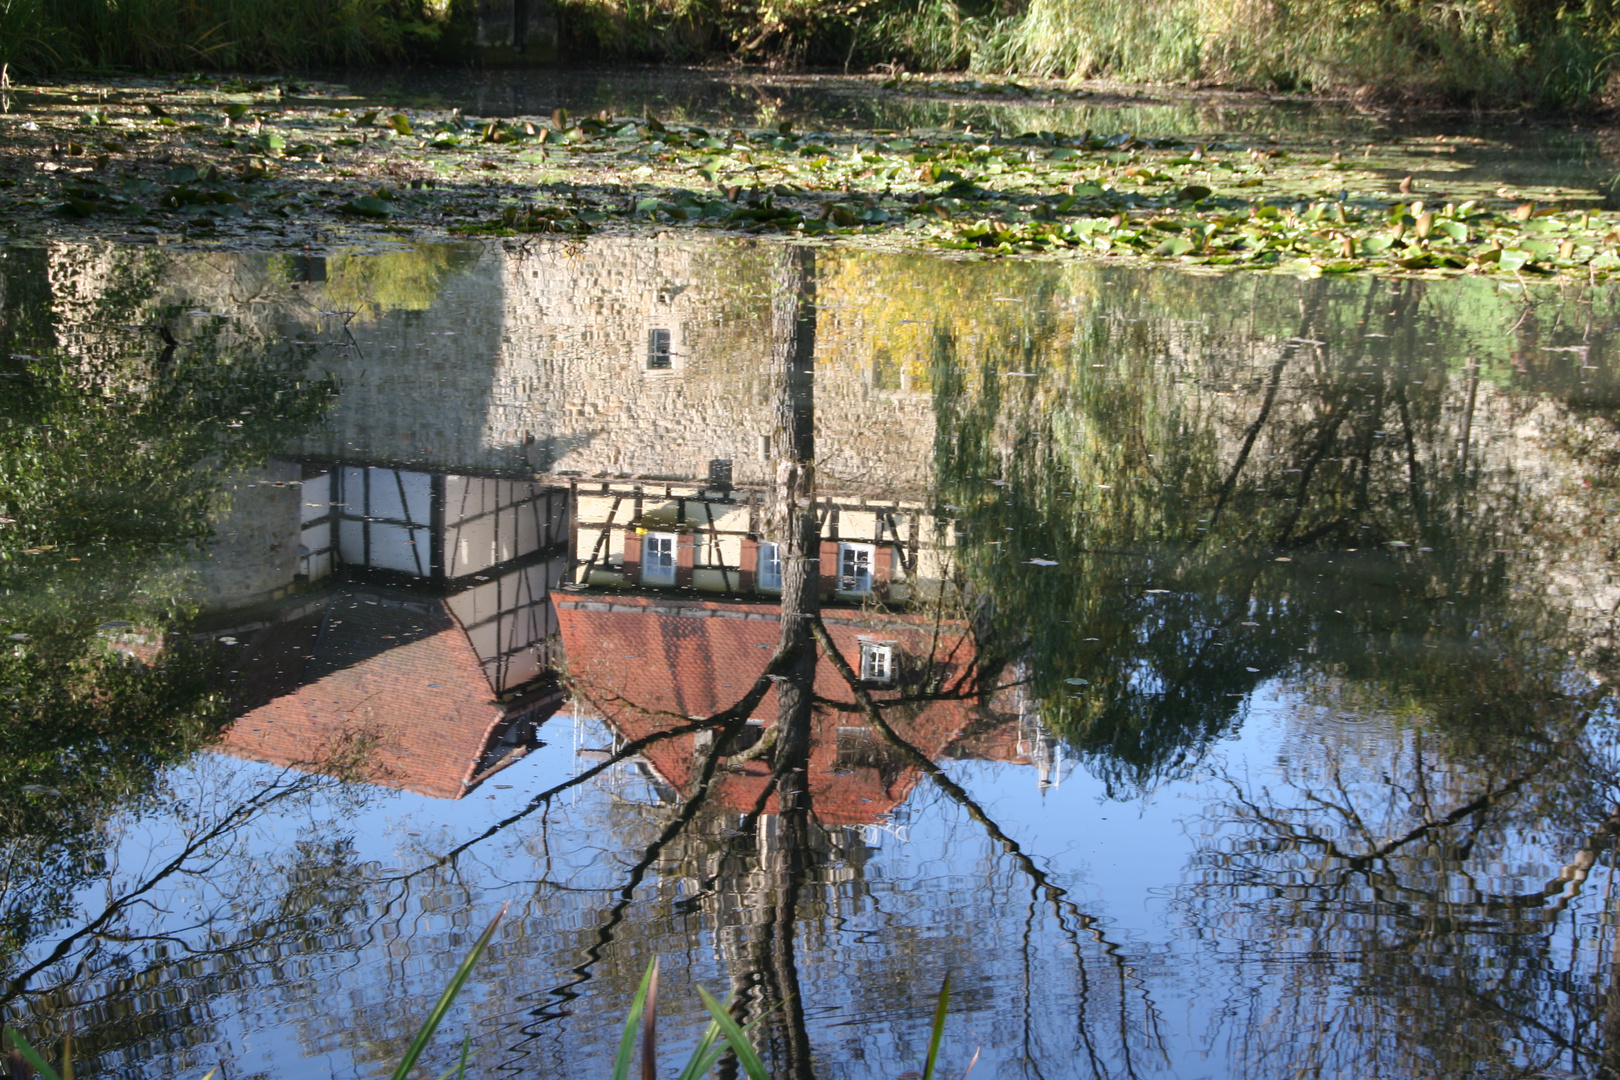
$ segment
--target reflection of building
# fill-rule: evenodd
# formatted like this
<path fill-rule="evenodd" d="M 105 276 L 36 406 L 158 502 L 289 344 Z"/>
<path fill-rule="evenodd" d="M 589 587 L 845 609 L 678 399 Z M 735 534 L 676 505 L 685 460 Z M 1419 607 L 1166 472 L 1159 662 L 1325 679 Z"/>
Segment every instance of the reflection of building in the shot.
<path fill-rule="evenodd" d="M 302 588 L 275 606 L 214 616 L 214 633 L 243 640 L 241 715 L 221 744 L 228 753 L 279 764 L 341 771 L 428 795 L 456 798 L 533 744 L 535 726 L 554 710 L 560 697 L 549 674 L 555 623 L 547 597 L 566 569 L 567 492 L 529 482 L 383 467 L 304 465 L 301 506 L 284 524 L 296 537 Z"/>
<path fill-rule="evenodd" d="M 738 485 L 773 481 L 768 437 L 774 428 L 773 393 L 760 358 L 769 354 L 769 275 L 779 249 L 671 237 L 651 241 L 599 237 L 584 245 L 539 242 L 517 251 L 466 249 L 469 262 L 441 282 L 432 313 L 396 310 L 350 326 L 359 347 L 328 358 L 344 392 L 327 424 L 298 444 L 309 456 L 412 460 L 452 469 L 526 470 L 548 477 L 703 477 L 711 460 L 730 460 Z M 888 372 L 873 352 L 818 355 L 816 376 L 818 468 L 824 488 L 924 499 L 930 486 L 935 420 L 932 393 Z M 834 342 L 833 326 L 847 321 L 834 296 L 824 296 L 820 318 Z"/>
<path fill-rule="evenodd" d="M 779 634 L 780 608 L 768 603 L 732 603 L 677 596 L 559 593 L 553 595 L 576 711 L 597 713 L 624 741 L 635 740 L 669 728 L 681 719 L 711 716 L 742 699 L 772 657 Z M 810 792 L 815 815 L 825 825 L 871 824 L 904 802 L 921 774 L 873 730 L 836 671 L 826 662 L 818 666 L 814 693 L 826 703 L 816 706 L 810 766 Z M 879 701 L 892 701 L 907 690 L 953 686 L 973 661 L 970 638 L 959 624 L 938 625 L 924 617 L 838 609 L 823 612 L 831 637 Z M 969 701 L 946 698 L 890 708 L 885 716 L 897 731 L 931 758 L 942 757 L 954 742 L 969 732 L 1011 721 Z M 640 755 L 661 782 L 679 796 L 689 792 L 697 756 L 707 748 L 707 733 L 670 738 L 650 745 Z M 711 796 L 717 804 L 739 812 L 749 811 L 768 788 L 771 765 L 768 756 L 723 771 Z M 738 753 L 757 742 L 776 717 L 777 697 L 771 690 L 754 710 Z"/>
<path fill-rule="evenodd" d="M 567 493 L 530 482 L 379 467 L 345 466 L 328 470 L 306 467 L 300 537 L 304 577 L 317 581 L 337 567 L 370 571 L 374 576 L 433 581 L 444 589 L 446 606 L 461 625 L 478 654 L 495 692 L 503 693 L 545 674 L 555 623 L 547 607 L 547 592 L 558 580 L 564 561 L 567 532 Z"/>
<path fill-rule="evenodd" d="M 560 695 L 547 683 L 531 693 L 502 697 L 492 691 L 485 665 L 447 599 L 388 587 L 357 586 L 325 592 L 317 603 L 302 605 L 300 615 L 245 637 L 243 711 L 219 748 L 239 757 L 340 773 L 436 797 L 457 798 L 533 744 L 535 726 L 555 709 Z"/>
<path fill-rule="evenodd" d="M 1016 719 L 1008 721 L 999 716 L 996 723 L 977 726 L 964 733 L 947 751 L 948 757 L 997 762 L 1031 767 L 1036 770 L 1039 788 L 1044 789 L 1058 786 L 1073 768 L 1076 761 L 1065 756 L 1063 741 L 1046 729 L 1040 718 L 1040 703 L 1027 692 L 1027 673 L 1020 664 L 1015 679 L 1017 685 L 1003 698 L 998 698 L 997 705 L 1004 705 Z"/>
<path fill-rule="evenodd" d="M 777 545 L 761 539 L 766 494 L 761 488 L 734 488 L 725 478 L 730 462 L 715 461 L 710 483 L 581 481 L 573 483 L 576 528 L 572 578 L 578 584 L 651 588 L 689 588 L 711 592 L 774 594 L 780 592 L 781 572 Z M 935 594 L 950 550 L 929 542 L 936 538 L 935 519 L 918 505 L 895 500 L 830 497 L 819 501 L 822 537 L 820 560 L 821 592 L 826 599 L 900 601 Z"/>

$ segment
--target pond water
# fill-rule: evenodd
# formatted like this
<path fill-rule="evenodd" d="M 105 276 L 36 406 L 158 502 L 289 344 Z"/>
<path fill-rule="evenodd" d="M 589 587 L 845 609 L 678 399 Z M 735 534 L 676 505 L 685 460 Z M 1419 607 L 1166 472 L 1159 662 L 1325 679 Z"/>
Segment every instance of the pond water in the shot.
<path fill-rule="evenodd" d="M 1606 1076 L 1620 1068 L 1619 828 L 1620 384 L 1616 288 L 1463 278 L 1447 281 L 1215 276 L 1059 262 L 976 262 L 667 234 L 254 255 L 62 243 L 0 247 L 0 555 L 0 701 L 10 713 L 1 800 L 0 987 L 11 1024 L 51 1048 L 70 1030 L 80 1076 L 386 1076 L 491 916 L 507 914 L 419 1069 L 453 1066 L 466 1034 L 476 1076 L 605 1075 L 638 980 L 659 959 L 663 1064 L 674 1075 L 705 1021 L 695 986 L 735 997 L 777 1075 L 898 1079 L 922 1069 L 936 991 L 950 978 L 945 1075 L 1040 1077 Z M 817 606 L 831 654 L 791 669 L 772 658 Z M 768 732 L 798 702 L 803 746 Z M 814 530 L 801 560 L 783 522 Z"/>

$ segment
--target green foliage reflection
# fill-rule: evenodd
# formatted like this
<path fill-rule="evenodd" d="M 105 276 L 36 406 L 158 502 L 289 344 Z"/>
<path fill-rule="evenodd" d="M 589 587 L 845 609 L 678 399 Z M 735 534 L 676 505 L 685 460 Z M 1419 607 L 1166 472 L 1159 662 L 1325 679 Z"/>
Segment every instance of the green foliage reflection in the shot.
<path fill-rule="evenodd" d="M 1557 364 L 1544 361 L 1557 332 L 1517 313 L 1518 355 L 1545 366 L 1453 363 L 1485 321 L 1469 295 L 1402 283 L 1252 285 L 1143 276 L 1117 278 L 1110 302 L 1079 314 L 1066 348 L 962 350 L 949 332 L 937 338 L 934 374 L 941 515 L 958 520 L 959 564 L 972 591 L 984 599 L 995 647 L 1022 664 L 1047 726 L 1067 736 L 1109 781 L 1133 788 L 1176 772 L 1240 722 L 1255 690 L 1271 680 L 1366 680 L 1422 705 L 1423 715 L 1463 730 L 1537 736 L 1519 704 L 1545 694 L 1571 662 L 1567 612 L 1524 585 L 1547 560 L 1580 558 L 1552 523 L 1601 519 L 1604 485 L 1580 487 L 1520 472 L 1572 473 L 1596 463 L 1561 456 L 1550 441 L 1529 464 L 1487 439 L 1491 423 L 1551 396 L 1572 405 Z M 1613 444 L 1615 393 L 1587 382 L 1581 389 L 1598 443 Z"/>
<path fill-rule="evenodd" d="M 180 632 L 193 607 L 191 565 L 209 536 L 214 497 L 230 471 L 256 463 L 321 417 L 333 395 L 330 381 L 307 376 L 308 353 L 229 341 L 221 320 L 207 319 L 168 348 L 154 334 L 125 337 L 118 346 L 60 347 L 49 311 L 21 302 L 7 303 L 0 408 L 0 727 L 7 751 L 0 763 L 0 854 L 10 869 L 0 888 L 0 973 L 28 941 L 67 915 L 74 887 L 98 872 L 105 819 L 148 796 L 159 769 L 202 746 L 226 717 L 218 657 Z M 50 299 L 51 281 L 19 274 L 6 298 Z M 140 298 L 111 292 L 98 315 L 127 316 Z"/>

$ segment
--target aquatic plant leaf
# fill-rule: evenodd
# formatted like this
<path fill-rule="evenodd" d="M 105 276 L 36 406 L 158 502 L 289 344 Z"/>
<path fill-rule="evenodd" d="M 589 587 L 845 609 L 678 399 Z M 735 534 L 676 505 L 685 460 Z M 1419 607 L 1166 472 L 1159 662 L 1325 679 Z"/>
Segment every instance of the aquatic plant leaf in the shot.
<path fill-rule="evenodd" d="M 1516 271 L 1525 267 L 1532 259 L 1532 255 L 1527 251 L 1517 248 L 1503 248 L 1500 253 L 1496 264 L 1504 271 Z"/>
<path fill-rule="evenodd" d="M 697 991 L 705 1007 L 725 1037 L 727 1045 L 735 1054 L 750 1080 L 771 1080 L 770 1075 L 752 1042 L 724 1007 L 704 987 L 698 986 Z"/>
<path fill-rule="evenodd" d="M 1469 238 L 1469 229 L 1463 222 L 1453 219 L 1442 219 L 1435 222 L 1435 228 L 1439 231 L 1444 233 L 1452 239 L 1459 242 L 1467 242 Z"/>
<path fill-rule="evenodd" d="M 631 1004 L 623 1029 L 611 1073 L 611 1080 L 628 1080 L 632 1058 L 634 1053 L 636 1036 L 657 979 L 658 961 L 656 957 L 650 961 Z"/>
<path fill-rule="evenodd" d="M 41 1080 L 64 1080 L 61 1076 L 19 1032 L 9 1030 L 6 1034 L 16 1050 L 20 1053 Z"/>
<path fill-rule="evenodd" d="M 922 1080 L 933 1080 L 938 1063 L 940 1049 L 942 1042 L 950 994 L 950 976 L 948 972 L 942 982 L 938 995 L 930 1032 L 929 1046 Z"/>
<path fill-rule="evenodd" d="M 459 967 L 415 1037 L 393 1073 L 391 1080 L 405 1080 L 469 977 L 473 969 L 492 939 L 498 926 L 508 909 L 509 904 L 502 907 L 491 920 Z"/>
<path fill-rule="evenodd" d="M 341 212 L 365 217 L 378 218 L 388 217 L 393 211 L 390 203 L 375 196 L 364 196 L 342 204 L 338 208 Z"/>

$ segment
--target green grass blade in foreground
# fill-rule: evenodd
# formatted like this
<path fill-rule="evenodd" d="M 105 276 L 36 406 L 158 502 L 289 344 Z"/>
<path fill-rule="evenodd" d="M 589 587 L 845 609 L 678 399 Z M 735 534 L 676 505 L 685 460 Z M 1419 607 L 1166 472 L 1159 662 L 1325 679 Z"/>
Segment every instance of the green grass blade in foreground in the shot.
<path fill-rule="evenodd" d="M 470 1049 L 470 1031 L 464 1037 L 460 1058 L 457 1065 L 450 1068 L 440 1075 L 436 1080 L 449 1080 L 453 1076 L 458 1080 L 464 1080 Z"/>
<path fill-rule="evenodd" d="M 941 984 L 933 1019 L 926 1062 L 923 1072 L 923 1080 L 933 1080 L 938 1061 L 939 1051 L 942 1041 L 950 991 L 950 977 L 948 973 Z"/>
<path fill-rule="evenodd" d="M 392 1075 L 392 1080 L 404 1080 L 420 1056 L 492 938 L 498 925 L 510 904 L 503 906 L 490 922 L 458 969 Z"/>
<path fill-rule="evenodd" d="M 719 1025 L 712 1020 L 706 1027 L 687 1064 L 676 1080 L 701 1080 L 718 1062 L 725 1052 L 725 1044 L 715 1045 L 720 1035 Z"/>
<path fill-rule="evenodd" d="M 657 1065 L 656 1034 L 658 1014 L 658 966 L 655 958 L 642 1027 L 643 1042 L 641 1080 L 657 1080 Z"/>
<path fill-rule="evenodd" d="M 770 1076 L 757 1051 L 745 1033 L 728 1012 L 706 989 L 698 985 L 697 990 L 704 1005 L 720 1028 L 729 1046 L 736 1054 L 750 1080 L 770 1080 Z"/>
<path fill-rule="evenodd" d="M 13 1031 L 7 1033 L 14 1046 L 22 1055 L 42 1080 L 62 1080 L 59 1075 L 20 1033 Z"/>
<path fill-rule="evenodd" d="M 656 979 L 658 961 L 656 956 L 649 964 L 632 1003 L 624 1027 L 611 1075 L 613 1080 L 628 1080 L 631 1061 L 633 1055 L 637 1031 L 652 987 Z"/>

